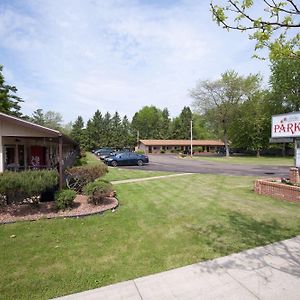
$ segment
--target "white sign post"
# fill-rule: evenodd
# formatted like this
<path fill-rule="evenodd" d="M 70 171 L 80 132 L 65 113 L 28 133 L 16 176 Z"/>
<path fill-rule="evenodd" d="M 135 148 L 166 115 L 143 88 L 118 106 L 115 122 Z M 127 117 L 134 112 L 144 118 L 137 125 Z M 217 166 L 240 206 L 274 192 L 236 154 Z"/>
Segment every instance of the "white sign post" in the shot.
<path fill-rule="evenodd" d="M 293 138 L 293 140 L 295 144 L 295 166 L 299 168 L 300 168 L 300 148 L 297 142 L 296 138 L 300 138 L 300 112 L 295 112 L 293 113 L 285 114 L 272 116 L 272 127 L 271 131 L 272 137 L 274 140 L 278 139 L 278 141 L 283 138 Z"/>

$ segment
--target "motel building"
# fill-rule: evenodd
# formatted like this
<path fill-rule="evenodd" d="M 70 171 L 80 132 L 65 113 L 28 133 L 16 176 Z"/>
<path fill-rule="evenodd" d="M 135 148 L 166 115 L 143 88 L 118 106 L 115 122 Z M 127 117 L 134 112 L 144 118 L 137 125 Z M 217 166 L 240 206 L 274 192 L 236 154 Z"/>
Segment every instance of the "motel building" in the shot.
<path fill-rule="evenodd" d="M 146 154 L 169 153 L 183 152 L 185 153 L 190 152 L 191 148 L 191 140 L 140 140 L 135 150 L 143 150 Z M 225 146 L 224 142 L 220 140 L 193 140 L 192 142 L 193 152 L 198 153 L 215 153 Z"/>
<path fill-rule="evenodd" d="M 73 140 L 56 130 L 50 129 L 0 112 L 0 173 L 6 170 L 14 171 L 45 169 L 58 169 L 61 176 L 63 169 L 73 164 L 78 154 L 79 147 Z"/>

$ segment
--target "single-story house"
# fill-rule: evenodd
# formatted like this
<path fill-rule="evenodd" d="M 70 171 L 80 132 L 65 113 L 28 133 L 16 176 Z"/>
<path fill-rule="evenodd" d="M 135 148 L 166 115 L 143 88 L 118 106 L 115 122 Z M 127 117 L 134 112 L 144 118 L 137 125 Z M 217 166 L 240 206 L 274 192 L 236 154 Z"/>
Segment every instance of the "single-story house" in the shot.
<path fill-rule="evenodd" d="M 146 154 L 153 153 L 159 153 L 164 152 L 168 153 L 173 152 L 189 152 L 191 149 L 191 140 L 140 140 L 137 146 L 137 150 L 143 150 Z M 193 151 L 201 152 L 215 152 L 226 145 L 220 140 L 192 140 Z"/>
<path fill-rule="evenodd" d="M 58 131 L 35 124 L 31 122 L 2 113 L 0 113 L 0 173 L 6 170 L 20 171 L 30 169 L 45 169 L 57 168 L 60 175 L 60 185 L 62 185 L 63 172 L 64 168 L 70 166 L 74 161 L 79 152 L 79 146 L 72 140 Z"/>

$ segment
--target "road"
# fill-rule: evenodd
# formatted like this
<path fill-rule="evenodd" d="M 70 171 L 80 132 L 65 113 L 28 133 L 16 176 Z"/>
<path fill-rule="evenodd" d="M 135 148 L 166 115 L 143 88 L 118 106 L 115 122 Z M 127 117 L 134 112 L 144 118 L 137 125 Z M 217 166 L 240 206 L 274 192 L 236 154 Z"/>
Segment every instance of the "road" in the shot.
<path fill-rule="evenodd" d="M 191 173 L 212 174 L 234 175 L 241 176 L 258 176 L 281 177 L 288 177 L 289 170 L 289 166 L 255 165 L 242 165 L 223 163 L 214 162 L 203 160 L 192 160 L 188 158 L 180 158 L 174 155 L 162 154 L 164 155 L 149 155 L 149 159 L 150 163 L 141 167 L 135 166 L 131 166 L 125 167 L 131 169 L 139 169 L 155 171 L 185 172 Z"/>

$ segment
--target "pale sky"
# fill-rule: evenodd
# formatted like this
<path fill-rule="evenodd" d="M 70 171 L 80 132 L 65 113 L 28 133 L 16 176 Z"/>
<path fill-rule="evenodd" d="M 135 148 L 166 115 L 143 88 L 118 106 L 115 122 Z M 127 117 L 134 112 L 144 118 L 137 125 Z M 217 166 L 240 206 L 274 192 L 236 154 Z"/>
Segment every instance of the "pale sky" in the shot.
<path fill-rule="evenodd" d="M 269 62 L 251 58 L 253 53 L 254 42 L 248 40 L 247 33 L 229 32 L 219 27 L 213 22 L 209 8 L 209 0 L 155 0 L 25 0 L 0 0 L 0 62 L 4 67 L 4 73 L 7 83 L 15 85 L 18 89 L 18 94 L 26 101 L 22 106 L 22 113 L 30 115 L 35 109 L 52 110 L 62 113 L 65 122 L 74 121 L 79 114 L 87 121 L 98 108 L 103 114 L 107 111 L 113 114 L 117 110 L 122 116 L 127 115 L 130 119 L 134 113 L 146 105 L 154 105 L 162 109 L 167 106 L 172 117 L 178 115 L 184 106 L 191 106 L 192 100 L 187 92 L 193 88 L 198 80 L 216 79 L 228 69 L 232 69 L 243 75 L 260 72 L 267 82 L 269 74 Z"/>

